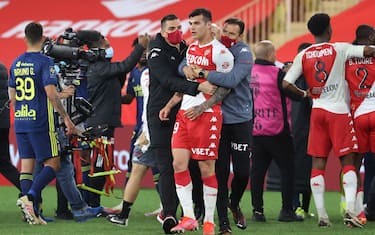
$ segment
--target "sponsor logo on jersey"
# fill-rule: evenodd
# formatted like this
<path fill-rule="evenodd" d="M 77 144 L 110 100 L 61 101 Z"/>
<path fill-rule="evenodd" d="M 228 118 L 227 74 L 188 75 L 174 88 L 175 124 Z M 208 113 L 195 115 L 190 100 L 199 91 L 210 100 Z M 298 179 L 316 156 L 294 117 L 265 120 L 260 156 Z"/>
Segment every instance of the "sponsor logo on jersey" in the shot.
<path fill-rule="evenodd" d="M 212 142 L 209 146 L 209 148 L 216 148 L 217 147 L 215 143 Z"/>
<path fill-rule="evenodd" d="M 210 120 L 210 122 L 217 122 L 217 119 L 214 115 Z"/>
<path fill-rule="evenodd" d="M 212 125 L 210 129 L 212 131 L 216 131 L 217 129 L 216 125 Z"/>
<path fill-rule="evenodd" d="M 188 54 L 187 55 L 187 62 L 188 64 L 192 64 L 204 66 L 208 66 L 209 64 L 209 60 L 204 56 L 199 56 Z"/>
<path fill-rule="evenodd" d="M 217 138 L 216 134 L 212 134 L 209 139 L 217 139 Z"/>
<path fill-rule="evenodd" d="M 196 155 L 207 156 L 208 156 L 210 152 L 211 152 L 209 148 L 191 148 L 192 153 Z"/>
<path fill-rule="evenodd" d="M 36 120 L 36 111 L 33 109 L 29 109 L 29 108 L 27 104 L 22 104 L 20 109 L 16 110 L 14 115 L 16 120 Z"/>

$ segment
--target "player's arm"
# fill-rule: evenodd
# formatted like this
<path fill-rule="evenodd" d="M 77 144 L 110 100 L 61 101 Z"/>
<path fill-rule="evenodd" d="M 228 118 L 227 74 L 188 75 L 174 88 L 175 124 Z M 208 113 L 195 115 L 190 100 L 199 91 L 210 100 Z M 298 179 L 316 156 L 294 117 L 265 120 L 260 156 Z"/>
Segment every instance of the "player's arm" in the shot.
<path fill-rule="evenodd" d="M 230 92 L 229 88 L 222 87 L 218 87 L 214 95 L 200 105 L 189 108 L 184 114 L 188 118 L 192 120 L 196 119 L 200 115 L 206 110 L 224 99 Z M 224 49 L 220 49 L 220 52 L 213 54 L 213 61 L 216 65 L 217 71 L 223 73 L 230 73 L 234 66 L 234 58 L 231 52 L 226 48 Z M 199 77 L 203 77 L 206 75 L 204 70 L 200 70 L 198 74 Z"/>
<path fill-rule="evenodd" d="M 375 48 L 371 46 L 365 46 L 363 52 L 364 56 L 370 57 L 372 57 L 370 56 L 375 57 Z"/>
<path fill-rule="evenodd" d="M 71 120 L 68 114 L 64 108 L 61 102 L 59 95 L 55 86 L 56 85 L 51 84 L 44 86 L 45 92 L 46 90 L 47 97 L 55 109 L 63 119 L 66 127 L 67 129 L 67 133 L 65 134 L 75 134 L 76 132 L 75 126 Z"/>
<path fill-rule="evenodd" d="M 58 93 L 59 98 L 61 99 L 65 99 L 73 96 L 75 92 L 75 87 L 72 85 L 71 85 L 67 87 L 66 88 L 59 92 Z"/>
<path fill-rule="evenodd" d="M 302 73 L 302 53 L 299 53 L 294 60 L 292 65 L 288 71 L 282 82 L 282 89 L 286 90 L 287 93 L 292 93 L 303 98 L 307 97 L 308 96 L 308 92 L 299 88 L 294 84 L 295 82 L 299 77 Z"/>
<path fill-rule="evenodd" d="M 183 95 L 183 93 L 176 92 L 164 107 L 160 110 L 159 115 L 159 117 L 161 121 L 165 121 L 169 120 L 168 116 L 169 116 L 171 109 L 176 105 L 181 102 Z"/>
<path fill-rule="evenodd" d="M 13 107 L 14 110 L 15 108 L 15 104 L 16 98 L 15 100 L 16 94 L 16 89 L 12 87 L 8 87 L 8 91 L 10 102 L 11 100 L 11 104 Z"/>
<path fill-rule="evenodd" d="M 221 101 L 229 94 L 231 89 L 222 87 L 218 87 L 218 88 L 212 97 L 211 97 L 207 100 L 201 104 L 190 108 L 184 113 L 185 116 L 191 120 L 194 120 L 206 110 L 210 108 L 214 105 Z"/>
<path fill-rule="evenodd" d="M 253 58 L 249 48 L 247 47 L 243 47 L 240 52 L 235 57 L 233 68 L 230 72 L 224 73 L 216 71 L 207 71 L 203 72 L 204 76 L 210 82 L 216 85 L 225 87 L 230 88 L 235 88 L 242 80 L 247 78 L 251 72 L 253 63 Z"/>

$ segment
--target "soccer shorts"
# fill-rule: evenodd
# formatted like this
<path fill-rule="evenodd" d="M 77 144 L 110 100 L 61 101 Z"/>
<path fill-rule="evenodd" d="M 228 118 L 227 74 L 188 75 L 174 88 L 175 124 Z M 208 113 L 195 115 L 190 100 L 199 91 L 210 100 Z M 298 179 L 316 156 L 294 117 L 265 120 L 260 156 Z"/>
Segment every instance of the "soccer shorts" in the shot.
<path fill-rule="evenodd" d="M 202 113 L 199 117 L 192 121 L 184 116 L 184 110 L 180 110 L 178 111 L 172 138 L 172 148 L 178 148 L 187 149 L 191 150 L 191 154 L 192 159 L 199 160 L 213 160 L 217 159 L 218 155 L 218 151 L 220 138 L 220 134 L 222 125 L 222 116 L 221 111 L 217 112 L 206 112 Z"/>
<path fill-rule="evenodd" d="M 153 150 L 154 149 L 150 148 L 145 152 L 143 153 L 141 149 L 142 148 L 137 145 L 136 144 L 133 151 L 133 155 L 132 162 L 138 164 L 143 165 L 147 167 L 156 167 L 156 162 L 155 155 L 153 154 Z"/>
<path fill-rule="evenodd" d="M 355 128 L 358 141 L 359 152 L 362 153 L 371 152 L 375 152 L 375 112 L 371 112 L 371 113 L 364 114 L 359 116 L 354 119 L 354 126 Z"/>
<path fill-rule="evenodd" d="M 358 152 L 358 144 L 352 118 L 350 113 L 342 114 L 337 114 L 318 108 L 313 108 L 311 113 L 310 126 L 310 130 L 308 142 L 308 154 L 315 157 L 327 157 L 332 147 L 335 156 L 340 157 L 348 154 L 352 152 Z"/>
<path fill-rule="evenodd" d="M 31 132 L 29 133 L 16 133 L 16 139 L 18 147 L 19 155 L 21 159 L 35 158 L 38 163 L 41 163 L 48 159 L 52 157 L 58 157 L 58 147 L 57 132 Z"/>

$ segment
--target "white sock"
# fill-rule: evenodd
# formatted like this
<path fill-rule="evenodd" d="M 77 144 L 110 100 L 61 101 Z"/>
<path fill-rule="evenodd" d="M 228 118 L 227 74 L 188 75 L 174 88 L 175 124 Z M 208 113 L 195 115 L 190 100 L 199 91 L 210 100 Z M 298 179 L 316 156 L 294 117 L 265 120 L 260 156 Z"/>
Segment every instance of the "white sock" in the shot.
<path fill-rule="evenodd" d="M 184 217 L 187 217 L 195 219 L 194 211 L 193 207 L 192 192 L 192 182 L 191 182 L 185 186 L 180 185 L 176 184 L 176 190 L 180 203 L 181 206 L 183 210 Z"/>
<path fill-rule="evenodd" d="M 324 200 L 325 184 L 324 176 L 322 175 L 318 175 L 310 179 L 310 184 L 314 200 L 316 208 L 318 213 L 318 217 L 321 218 L 328 218 L 327 212 L 326 212 Z"/>
<path fill-rule="evenodd" d="M 363 199 L 364 195 L 364 194 L 362 190 L 361 190 L 357 192 L 356 199 L 356 215 L 358 215 L 362 212 L 364 211 Z"/>
<path fill-rule="evenodd" d="M 204 184 L 203 185 L 203 194 L 205 209 L 205 215 L 204 222 L 207 222 L 214 223 L 214 213 L 216 205 L 217 193 L 217 188 L 211 187 Z"/>
<path fill-rule="evenodd" d="M 354 170 L 350 170 L 343 174 L 343 187 L 345 192 L 346 206 L 346 210 L 354 214 L 355 214 L 355 203 L 356 199 L 357 183 L 357 178 L 356 174 Z"/>

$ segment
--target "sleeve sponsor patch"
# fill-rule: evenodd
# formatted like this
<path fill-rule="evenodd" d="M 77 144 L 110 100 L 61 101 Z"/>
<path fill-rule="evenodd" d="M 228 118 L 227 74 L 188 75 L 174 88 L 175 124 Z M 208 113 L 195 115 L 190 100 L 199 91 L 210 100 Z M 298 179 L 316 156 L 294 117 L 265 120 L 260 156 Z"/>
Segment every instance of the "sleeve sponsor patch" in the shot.
<path fill-rule="evenodd" d="M 54 66 L 50 66 L 49 70 L 50 72 L 50 76 L 56 76 L 56 70 Z"/>

